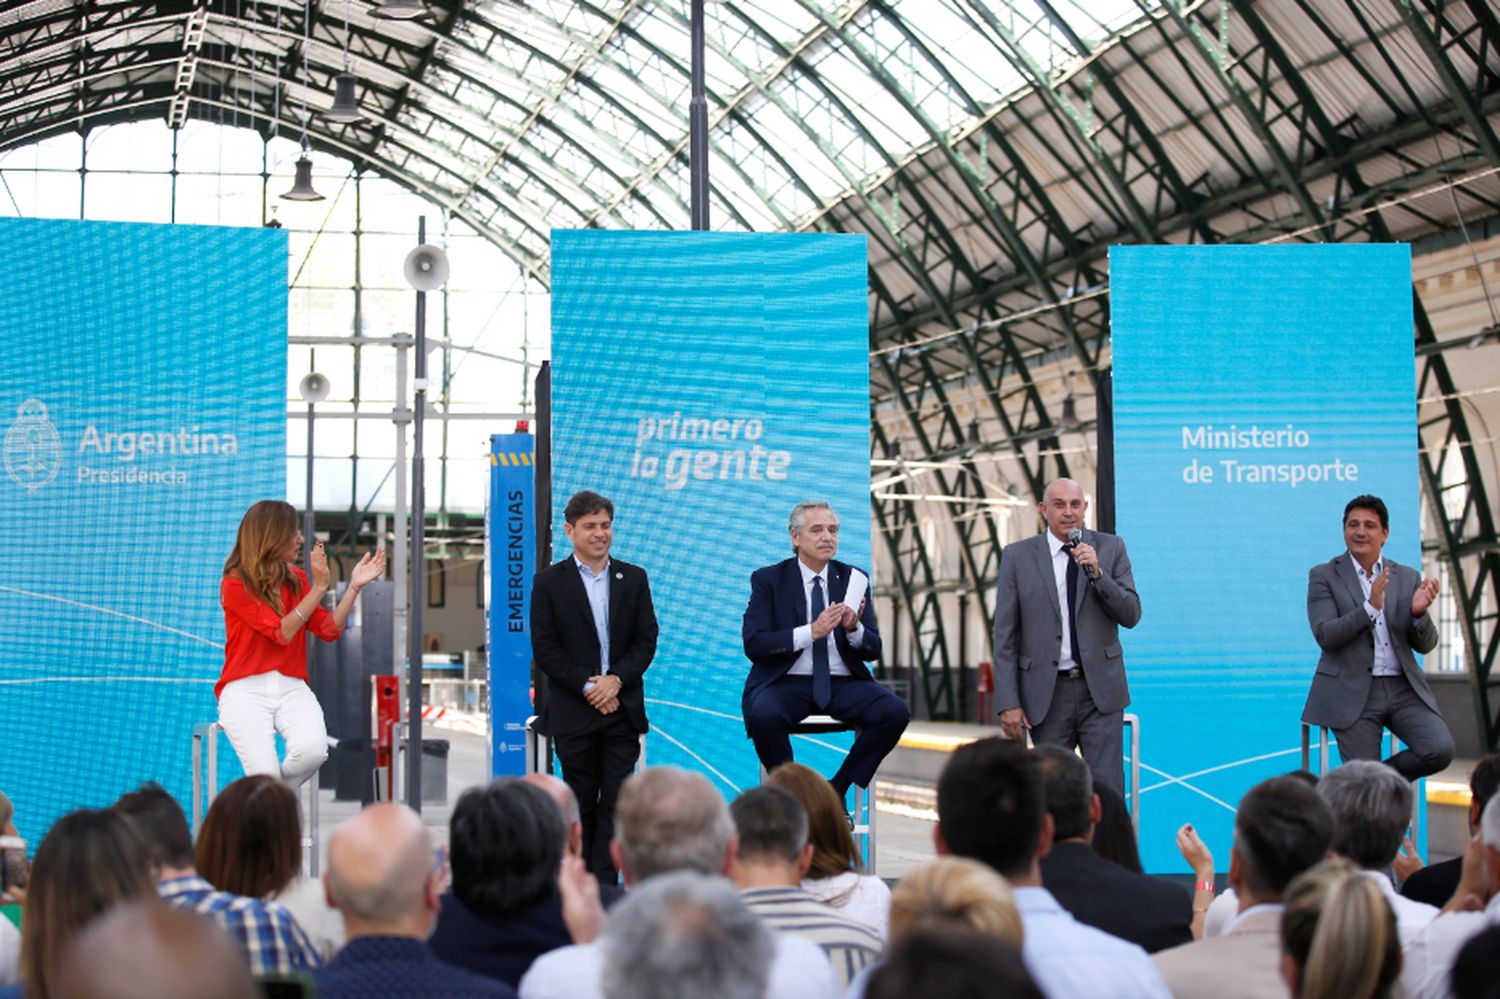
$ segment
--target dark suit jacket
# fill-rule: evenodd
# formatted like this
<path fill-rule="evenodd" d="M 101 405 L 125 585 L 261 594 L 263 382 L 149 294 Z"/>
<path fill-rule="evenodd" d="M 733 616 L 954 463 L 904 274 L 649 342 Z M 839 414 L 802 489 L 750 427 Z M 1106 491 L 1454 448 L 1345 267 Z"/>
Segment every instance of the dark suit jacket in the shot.
<path fill-rule="evenodd" d="M 1134 873 L 1098 856 L 1088 844 L 1068 841 L 1053 844 L 1052 851 L 1040 861 L 1044 887 L 1079 921 L 1136 944 L 1150 953 L 1192 941 L 1192 895 L 1183 887 L 1160 878 Z"/>
<path fill-rule="evenodd" d="M 758 569 L 751 576 L 751 597 L 743 618 L 742 630 L 743 648 L 752 665 L 743 690 L 742 716 L 748 720 L 754 695 L 787 672 L 801 653 L 793 647 L 793 632 L 798 627 L 809 623 L 809 610 L 798 561 L 795 557 Z M 835 643 L 840 657 L 853 677 L 874 680 L 866 662 L 880 658 L 882 648 L 868 587 L 860 620 L 864 630 L 860 647 L 850 646 L 848 633 L 842 628 L 835 628 Z M 830 605 L 844 600 L 852 570 L 848 564 L 832 559 L 828 566 L 828 600 Z"/>
<path fill-rule="evenodd" d="M 583 688 L 589 677 L 600 673 L 600 645 L 591 607 L 576 561 L 571 555 L 536 574 L 531 601 L 533 661 L 548 677 L 546 701 L 540 706 L 536 730 L 546 736 L 584 732 L 603 723 L 604 717 L 584 697 Z M 610 673 L 618 677 L 622 685 L 619 695 L 620 706 L 637 732 L 648 732 L 642 681 L 656 650 L 658 628 L 646 573 L 642 568 L 612 558 L 609 564 Z"/>
<path fill-rule="evenodd" d="M 1372 678 L 1374 654 L 1374 624 L 1364 609 L 1365 597 L 1350 554 L 1346 552 L 1310 570 L 1307 602 L 1309 622 L 1315 639 L 1322 650 L 1303 713 L 1302 722 L 1338 730 L 1347 728 L 1357 720 L 1366 703 Z M 1413 652 L 1427 653 L 1437 646 L 1438 632 L 1429 614 L 1413 619 L 1410 604 L 1421 579 L 1420 572 L 1383 558 L 1391 573 L 1383 609 L 1393 650 L 1403 673 L 1419 697 L 1436 713 L 1441 713 Z"/>
<path fill-rule="evenodd" d="M 1006 546 L 1003 551 L 997 588 L 993 643 L 996 708 L 998 712 L 1022 707 L 1030 724 L 1035 725 L 1046 719 L 1055 686 L 1062 639 L 1061 611 L 1046 532 Z M 1101 713 L 1123 710 L 1130 702 L 1118 625 L 1132 628 L 1141 618 L 1141 606 L 1124 542 L 1115 535 L 1085 529 L 1082 541 L 1096 549 L 1101 570 L 1100 580 L 1089 582 L 1081 569 L 1074 614 L 1080 649 L 1074 650 L 1073 659 L 1082 666 L 1089 693 Z"/>

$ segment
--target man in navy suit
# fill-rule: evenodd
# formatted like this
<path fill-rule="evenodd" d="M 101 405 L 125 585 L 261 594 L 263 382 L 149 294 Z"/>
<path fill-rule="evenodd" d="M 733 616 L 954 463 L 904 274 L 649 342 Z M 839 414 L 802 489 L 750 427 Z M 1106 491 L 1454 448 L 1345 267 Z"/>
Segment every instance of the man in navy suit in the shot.
<path fill-rule="evenodd" d="M 795 557 L 755 571 L 751 578 L 752 594 L 742 622 L 743 646 L 752 664 L 741 704 L 747 732 L 766 771 L 793 758 L 789 730 L 809 714 L 826 714 L 862 730 L 831 783 L 842 798 L 852 783 L 867 788 L 881 761 L 894 748 L 911 717 L 905 703 L 873 679 L 867 664 L 881 655 L 881 645 L 867 583 L 855 610 L 844 603 L 853 567 L 834 559 L 838 549 L 839 519 L 827 502 L 807 501 L 794 506 L 788 524 Z"/>

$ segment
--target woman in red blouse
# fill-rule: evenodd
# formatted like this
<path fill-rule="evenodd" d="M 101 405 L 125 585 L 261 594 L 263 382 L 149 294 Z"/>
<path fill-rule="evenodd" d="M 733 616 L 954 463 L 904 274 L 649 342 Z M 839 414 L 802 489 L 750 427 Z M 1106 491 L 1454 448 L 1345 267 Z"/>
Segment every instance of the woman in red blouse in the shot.
<path fill-rule="evenodd" d="M 226 617 L 226 661 L 215 691 L 219 703 L 220 721 L 247 774 L 266 774 L 279 777 L 296 788 L 322 764 L 327 755 L 327 735 L 322 709 L 307 684 L 305 629 L 327 642 L 339 638 L 360 589 L 385 573 L 384 548 L 365 554 L 352 571 L 346 591 L 332 613 L 320 602 L 329 587 L 328 561 L 321 543 L 315 542 L 311 557 L 313 581 L 296 564 L 304 539 L 298 528 L 298 513 L 288 502 L 268 500 L 255 503 L 243 518 L 221 582 L 221 601 Z M 278 761 L 274 739 L 278 732 L 286 743 L 286 759 Z"/>

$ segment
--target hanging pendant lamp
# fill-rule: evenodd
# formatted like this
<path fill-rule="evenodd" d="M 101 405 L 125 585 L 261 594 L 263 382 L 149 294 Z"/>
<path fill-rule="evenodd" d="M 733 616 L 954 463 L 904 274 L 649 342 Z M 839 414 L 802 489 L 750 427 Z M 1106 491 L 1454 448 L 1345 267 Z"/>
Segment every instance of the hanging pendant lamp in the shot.
<path fill-rule="evenodd" d="M 347 70 L 335 76 L 335 96 L 333 106 L 322 114 L 323 120 L 339 124 L 352 124 L 364 121 L 365 117 L 359 107 L 356 96 L 357 76 Z"/>
<path fill-rule="evenodd" d="M 403 20 L 424 19 L 432 16 L 431 11 L 419 0 L 385 0 L 370 11 L 372 16 L 384 19 L 397 20 Z"/>
<path fill-rule="evenodd" d="M 295 165 L 295 178 L 293 187 L 281 196 L 283 200 L 308 202 L 324 200 L 324 196 L 317 192 L 312 186 L 312 162 L 310 158 L 310 146 L 304 141 L 302 152 Z"/>

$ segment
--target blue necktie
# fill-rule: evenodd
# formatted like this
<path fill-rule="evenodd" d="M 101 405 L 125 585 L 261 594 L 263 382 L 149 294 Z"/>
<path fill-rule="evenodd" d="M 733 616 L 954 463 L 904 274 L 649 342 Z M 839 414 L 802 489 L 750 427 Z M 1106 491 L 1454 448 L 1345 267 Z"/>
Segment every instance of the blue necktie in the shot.
<path fill-rule="evenodd" d="M 812 656 L 813 660 L 812 687 L 813 700 L 819 709 L 825 709 L 831 698 L 831 687 L 830 666 L 827 645 L 827 636 L 823 639 L 814 639 Z M 821 577 L 814 577 L 811 599 L 810 623 L 818 618 L 826 609 L 826 605 Z"/>

